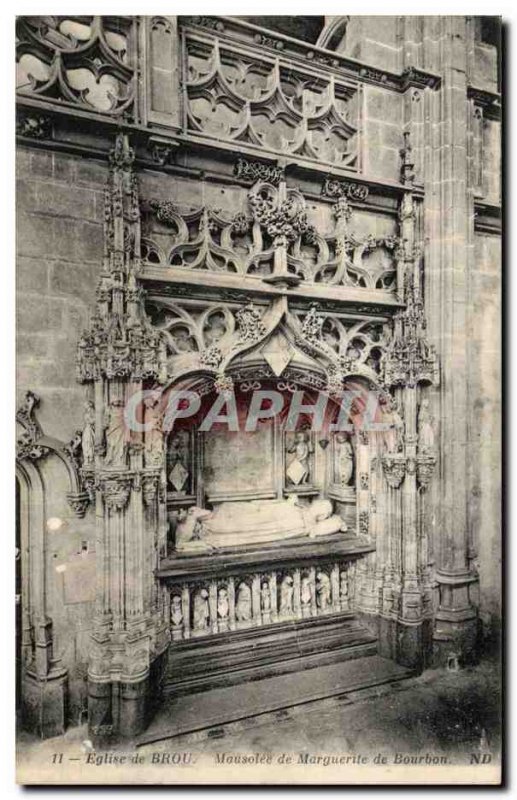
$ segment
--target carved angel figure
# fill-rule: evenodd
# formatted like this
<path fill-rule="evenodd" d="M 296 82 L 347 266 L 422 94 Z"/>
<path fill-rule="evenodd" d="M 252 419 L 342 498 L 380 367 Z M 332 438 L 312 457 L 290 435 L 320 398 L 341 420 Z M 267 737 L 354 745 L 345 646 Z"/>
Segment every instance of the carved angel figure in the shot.
<path fill-rule="evenodd" d="M 206 589 L 202 589 L 195 593 L 194 601 L 193 624 L 195 630 L 206 630 L 208 626 L 209 615 L 208 592 Z"/>
<path fill-rule="evenodd" d="M 317 602 L 318 608 L 323 611 L 330 605 L 331 600 L 330 599 L 331 591 L 330 578 L 325 572 L 319 572 L 317 576 L 317 586 L 316 584 Z"/>
<path fill-rule="evenodd" d="M 349 601 L 349 592 L 348 577 L 346 572 L 342 572 L 340 578 L 340 599 L 342 608 L 347 608 Z"/>
<path fill-rule="evenodd" d="M 218 596 L 217 611 L 219 619 L 227 619 L 229 612 L 229 606 L 228 591 L 225 587 L 221 587 L 218 591 Z"/>
<path fill-rule="evenodd" d="M 301 580 L 301 600 L 302 606 L 306 606 L 310 604 L 312 595 L 311 591 L 311 587 L 310 578 L 307 576 L 303 576 Z"/>
<path fill-rule="evenodd" d="M 346 434 L 340 433 L 336 435 L 336 466 L 337 478 L 341 487 L 345 487 L 349 486 L 352 477 L 354 464 L 354 451 L 349 437 Z"/>
<path fill-rule="evenodd" d="M 282 580 L 281 587 L 280 610 L 281 613 L 286 614 L 291 613 L 293 609 L 293 579 L 291 576 L 287 576 Z"/>
<path fill-rule="evenodd" d="M 309 461 L 312 450 L 309 433 L 306 431 L 299 431 L 294 434 L 294 441 L 292 445 L 286 449 L 288 453 L 294 453 L 294 457 L 289 464 L 286 471 L 287 476 L 290 482 L 296 485 L 308 483 L 310 475 L 310 468 Z"/>
<path fill-rule="evenodd" d="M 171 608 L 171 622 L 174 627 L 180 627 L 183 621 L 183 615 L 181 605 L 181 598 L 179 595 L 175 595 L 172 597 Z"/>
<path fill-rule="evenodd" d="M 269 584 L 263 581 L 261 589 L 261 603 L 262 611 L 267 614 L 271 611 L 271 597 Z"/>
<path fill-rule="evenodd" d="M 236 606 L 236 619 L 239 621 L 249 621 L 251 618 L 251 589 L 244 581 L 239 585 Z"/>

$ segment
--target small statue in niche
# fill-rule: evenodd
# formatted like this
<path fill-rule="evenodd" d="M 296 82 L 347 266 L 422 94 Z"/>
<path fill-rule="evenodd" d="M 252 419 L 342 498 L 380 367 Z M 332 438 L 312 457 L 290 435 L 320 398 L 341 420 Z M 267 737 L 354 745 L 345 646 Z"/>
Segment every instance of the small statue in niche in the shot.
<path fill-rule="evenodd" d="M 188 329 L 183 327 L 177 326 L 170 332 L 177 350 L 179 354 L 195 352 L 195 347 L 194 340 Z"/>
<path fill-rule="evenodd" d="M 299 431 L 294 433 L 294 442 L 287 448 L 287 452 L 294 455 L 286 470 L 287 477 L 290 483 L 295 485 L 308 484 L 310 476 L 310 457 L 313 452 L 309 431 Z"/>
<path fill-rule="evenodd" d="M 175 595 L 172 597 L 171 608 L 171 621 L 173 626 L 177 628 L 181 626 L 183 622 L 183 616 L 181 604 L 181 598 L 179 595 Z"/>
<path fill-rule="evenodd" d="M 221 314 L 216 314 L 211 315 L 204 330 L 204 338 L 207 346 L 217 345 L 225 335 L 227 331 L 225 317 Z"/>
<path fill-rule="evenodd" d="M 201 631 L 206 630 L 208 627 L 209 615 L 210 617 L 208 598 L 208 592 L 206 589 L 202 589 L 197 591 L 194 598 L 193 623 L 194 630 Z"/>
<path fill-rule="evenodd" d="M 331 585 L 329 576 L 323 572 L 319 572 L 317 576 L 317 586 L 316 584 L 317 602 L 318 607 L 321 611 L 325 611 L 331 602 Z"/>
<path fill-rule="evenodd" d="M 423 399 L 421 403 L 418 418 L 418 450 L 420 455 L 433 455 L 435 447 L 434 421 L 430 413 L 428 399 Z"/>
<path fill-rule="evenodd" d="M 252 600 L 250 587 L 244 582 L 239 584 L 236 607 L 236 620 L 243 622 L 251 620 L 251 606 Z"/>
<path fill-rule="evenodd" d="M 261 608 L 264 615 L 269 615 L 271 611 L 271 596 L 269 584 L 266 581 L 262 583 L 261 590 Z"/>
<path fill-rule="evenodd" d="M 164 415 L 160 403 L 160 398 L 157 396 L 147 396 L 144 402 L 145 409 L 144 416 L 144 421 L 146 426 L 145 437 L 145 460 L 147 465 L 162 465 L 164 448 L 163 445 L 163 433 L 162 426 Z"/>
<path fill-rule="evenodd" d="M 227 620 L 229 613 L 229 606 L 228 591 L 226 587 L 221 587 L 218 591 L 217 613 L 220 620 Z"/>
<path fill-rule="evenodd" d="M 281 584 L 280 609 L 280 613 L 285 615 L 292 613 L 293 607 L 293 578 L 290 576 L 285 576 Z"/>
<path fill-rule="evenodd" d="M 340 577 L 340 602 L 342 610 L 347 610 L 349 607 L 349 592 L 348 577 L 346 572 L 342 570 Z"/>
<path fill-rule="evenodd" d="M 380 403 L 382 414 L 382 424 L 386 424 L 390 427 L 384 433 L 384 437 L 387 453 L 398 453 L 403 451 L 404 447 L 404 422 L 400 414 L 396 400 L 389 395 L 385 395 L 380 398 Z"/>
<path fill-rule="evenodd" d="M 302 606 L 309 606 L 312 598 L 311 585 L 310 577 L 306 575 L 301 578 L 301 594 L 300 592 L 301 602 Z"/>
<path fill-rule="evenodd" d="M 354 466 L 354 453 L 352 444 L 349 437 L 343 433 L 339 433 L 335 435 L 336 451 L 336 477 L 341 487 L 344 488 L 349 486 L 352 478 Z"/>
<path fill-rule="evenodd" d="M 171 466 L 168 472 L 168 479 L 174 490 L 179 494 L 184 494 L 189 491 L 190 472 L 189 469 L 189 433 L 186 431 L 178 431 L 171 439 L 169 444 L 168 461 Z"/>
<path fill-rule="evenodd" d="M 83 468 L 87 469 L 93 467 L 95 450 L 95 411 L 93 402 L 87 401 L 84 405 L 84 427 L 82 433 L 81 443 L 83 462 Z"/>
<path fill-rule="evenodd" d="M 106 434 L 106 449 L 105 464 L 109 466 L 121 466 L 125 463 L 128 438 L 128 430 L 127 432 L 124 416 L 124 405 L 122 400 L 113 400 L 110 405 L 107 417 L 107 423 L 105 428 Z"/>

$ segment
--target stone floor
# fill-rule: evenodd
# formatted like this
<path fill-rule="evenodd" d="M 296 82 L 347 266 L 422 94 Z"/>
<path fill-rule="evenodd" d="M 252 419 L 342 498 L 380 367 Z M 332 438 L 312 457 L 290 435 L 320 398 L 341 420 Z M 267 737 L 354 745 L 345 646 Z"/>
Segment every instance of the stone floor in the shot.
<path fill-rule="evenodd" d="M 190 749 L 209 752 L 216 750 L 233 751 L 277 751 L 285 749 L 287 741 L 291 751 L 330 752 L 398 752 L 417 753 L 428 750 L 438 754 L 442 753 L 454 757 L 454 753 L 487 749 L 499 753 L 501 741 L 500 720 L 500 691 L 497 667 L 491 663 L 484 663 L 474 668 L 455 672 L 429 670 L 419 677 L 406 679 L 399 682 L 348 693 L 341 697 L 316 702 L 174 738 L 176 747 L 188 744 Z M 138 748 L 142 752 L 170 749 L 171 739 Z"/>
<path fill-rule="evenodd" d="M 138 753 L 149 761 L 152 754 L 185 751 L 198 756 L 220 753 L 275 753 L 286 750 L 296 753 L 381 753 L 392 757 L 396 753 L 412 754 L 429 753 L 446 756 L 448 764 L 466 764 L 466 753 L 491 753 L 493 761 L 498 759 L 501 745 L 501 701 L 499 668 L 492 662 L 484 662 L 477 666 L 457 672 L 429 670 L 419 676 L 334 697 L 174 737 L 139 747 Z M 48 763 L 50 754 L 61 751 L 87 753 L 87 732 L 85 726 L 68 731 L 64 737 L 40 742 L 24 733 L 19 737 L 18 756 L 20 762 Z"/>

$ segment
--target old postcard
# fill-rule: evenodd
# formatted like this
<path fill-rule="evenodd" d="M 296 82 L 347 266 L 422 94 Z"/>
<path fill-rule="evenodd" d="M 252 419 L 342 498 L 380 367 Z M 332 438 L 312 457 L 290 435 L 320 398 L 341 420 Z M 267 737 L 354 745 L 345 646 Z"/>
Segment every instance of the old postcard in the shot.
<path fill-rule="evenodd" d="M 62 16 L 18 16 L 16 27 L 18 377 L 16 482 L 17 624 L 17 779 L 20 784 L 498 784 L 501 779 L 501 99 L 500 18 L 472 16 Z"/>

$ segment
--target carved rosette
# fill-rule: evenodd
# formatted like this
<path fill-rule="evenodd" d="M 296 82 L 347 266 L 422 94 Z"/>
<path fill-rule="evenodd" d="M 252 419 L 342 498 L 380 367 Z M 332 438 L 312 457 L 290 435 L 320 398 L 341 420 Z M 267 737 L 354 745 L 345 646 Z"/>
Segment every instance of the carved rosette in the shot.
<path fill-rule="evenodd" d="M 428 487 L 435 469 L 436 463 L 436 457 L 432 455 L 420 455 L 417 459 L 417 479 L 420 487 L 424 490 Z"/>
<path fill-rule="evenodd" d="M 401 485 L 404 479 L 406 471 L 406 457 L 402 454 L 385 454 L 382 459 L 384 474 L 387 482 L 391 488 L 398 489 Z"/>
<path fill-rule="evenodd" d="M 132 476 L 128 474 L 120 474 L 122 475 L 106 476 L 101 478 L 100 483 L 100 488 L 104 502 L 110 511 L 122 511 L 126 506 L 129 499 L 132 483 Z"/>
<path fill-rule="evenodd" d="M 233 381 L 231 377 L 223 373 L 219 373 L 216 378 L 214 382 L 214 388 L 218 394 L 229 395 L 233 393 L 234 389 L 234 385 Z"/>

